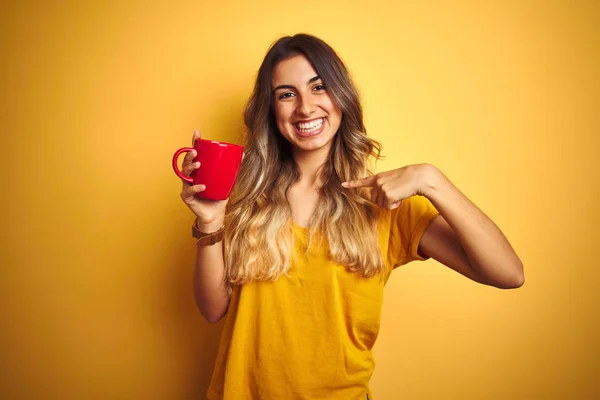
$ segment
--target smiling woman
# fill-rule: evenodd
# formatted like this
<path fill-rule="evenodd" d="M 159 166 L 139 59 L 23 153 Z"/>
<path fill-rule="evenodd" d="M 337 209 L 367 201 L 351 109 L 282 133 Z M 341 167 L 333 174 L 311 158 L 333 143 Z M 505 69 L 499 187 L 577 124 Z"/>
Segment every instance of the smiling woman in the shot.
<path fill-rule="evenodd" d="M 342 117 L 341 111 L 333 101 L 322 79 L 305 56 L 297 55 L 280 62 L 274 70 L 272 82 L 274 98 L 273 105 L 277 126 L 281 134 L 291 143 L 293 152 L 312 151 L 317 150 L 329 153 L 333 139 L 339 128 Z"/>
<path fill-rule="evenodd" d="M 367 136 L 357 92 L 343 63 L 331 47 L 314 36 L 301 34 L 280 39 L 270 48 L 258 72 L 257 81 L 244 113 L 248 139 L 237 183 L 228 201 L 211 201 L 196 197 L 206 186 L 183 183 L 182 198 L 196 216 L 196 230 L 210 234 L 225 226 L 225 240 L 198 247 L 194 288 L 198 308 L 210 322 L 226 317 L 208 399 L 373 399 L 369 386 L 374 367 L 372 349 L 378 335 L 384 287 L 394 268 L 407 263 L 432 257 L 474 281 L 502 288 L 515 288 L 523 284 L 523 265 L 497 226 L 459 191 L 438 169 L 429 164 L 414 165 L 375 174 L 368 169 L 369 161 L 379 158 L 380 144 Z M 183 172 L 189 174 L 201 166 L 192 163 L 194 152 L 184 159 Z"/>

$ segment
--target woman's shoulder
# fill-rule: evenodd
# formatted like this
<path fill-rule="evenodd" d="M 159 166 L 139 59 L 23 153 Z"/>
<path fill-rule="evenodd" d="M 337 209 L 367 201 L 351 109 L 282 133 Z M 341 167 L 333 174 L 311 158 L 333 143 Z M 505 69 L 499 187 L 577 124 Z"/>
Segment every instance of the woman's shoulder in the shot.
<path fill-rule="evenodd" d="M 387 228 L 386 231 L 395 226 L 412 225 L 424 216 L 436 214 L 438 213 L 434 206 L 426 197 L 416 195 L 411 197 L 404 199 L 398 207 L 391 210 L 387 209 L 379 209 L 378 223 L 380 227 Z"/>

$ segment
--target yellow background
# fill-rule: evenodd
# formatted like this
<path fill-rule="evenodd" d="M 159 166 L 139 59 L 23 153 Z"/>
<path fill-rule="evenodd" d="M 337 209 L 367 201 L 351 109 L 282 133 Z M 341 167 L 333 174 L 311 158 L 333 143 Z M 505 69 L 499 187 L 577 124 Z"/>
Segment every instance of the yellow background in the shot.
<path fill-rule="evenodd" d="M 208 325 L 196 310 L 191 292 L 194 246 L 189 229 L 193 216 L 179 198 L 180 182 L 170 168 L 171 156 L 177 148 L 189 145 L 193 129 L 200 128 L 206 138 L 239 142 L 242 109 L 267 46 L 281 35 L 306 32 L 322 37 L 338 51 L 351 70 L 363 96 L 369 134 L 383 142 L 387 159 L 379 165 L 381 171 L 420 161 L 435 164 L 501 227 L 526 265 L 526 285 L 517 291 L 503 291 L 478 285 L 432 261 L 410 264 L 396 271 L 387 286 L 381 335 L 375 348 L 377 364 L 371 387 L 378 399 L 589 399 L 600 396 L 598 189 L 600 108 L 600 3 L 595 1 L 504 1 L 376 2 L 253 1 L 139 2 L 3 2 L 1 7 L 0 102 L 2 179 L 1 296 L 1 398 L 6 399 L 199 399 L 207 388 L 221 324 Z"/>

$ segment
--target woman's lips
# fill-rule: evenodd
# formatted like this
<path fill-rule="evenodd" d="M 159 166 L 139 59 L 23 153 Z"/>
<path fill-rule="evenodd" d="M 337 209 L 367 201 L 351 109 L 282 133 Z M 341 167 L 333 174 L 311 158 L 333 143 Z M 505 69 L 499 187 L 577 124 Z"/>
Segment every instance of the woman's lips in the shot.
<path fill-rule="evenodd" d="M 315 136 L 321 133 L 323 130 L 325 126 L 326 119 L 325 118 L 321 118 L 322 121 L 320 127 L 315 130 L 301 130 L 298 128 L 298 124 L 292 124 L 296 135 L 302 137 L 310 137 Z"/>

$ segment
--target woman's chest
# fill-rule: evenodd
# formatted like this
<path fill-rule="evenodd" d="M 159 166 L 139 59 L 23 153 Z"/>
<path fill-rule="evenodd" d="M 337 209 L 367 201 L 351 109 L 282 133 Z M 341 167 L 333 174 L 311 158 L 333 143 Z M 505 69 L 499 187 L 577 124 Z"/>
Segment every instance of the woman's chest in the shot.
<path fill-rule="evenodd" d="M 287 197 L 292 213 L 292 220 L 299 226 L 304 227 L 308 226 L 311 218 L 314 213 L 319 201 L 319 193 L 313 188 L 304 188 L 293 186 L 288 190 Z"/>

